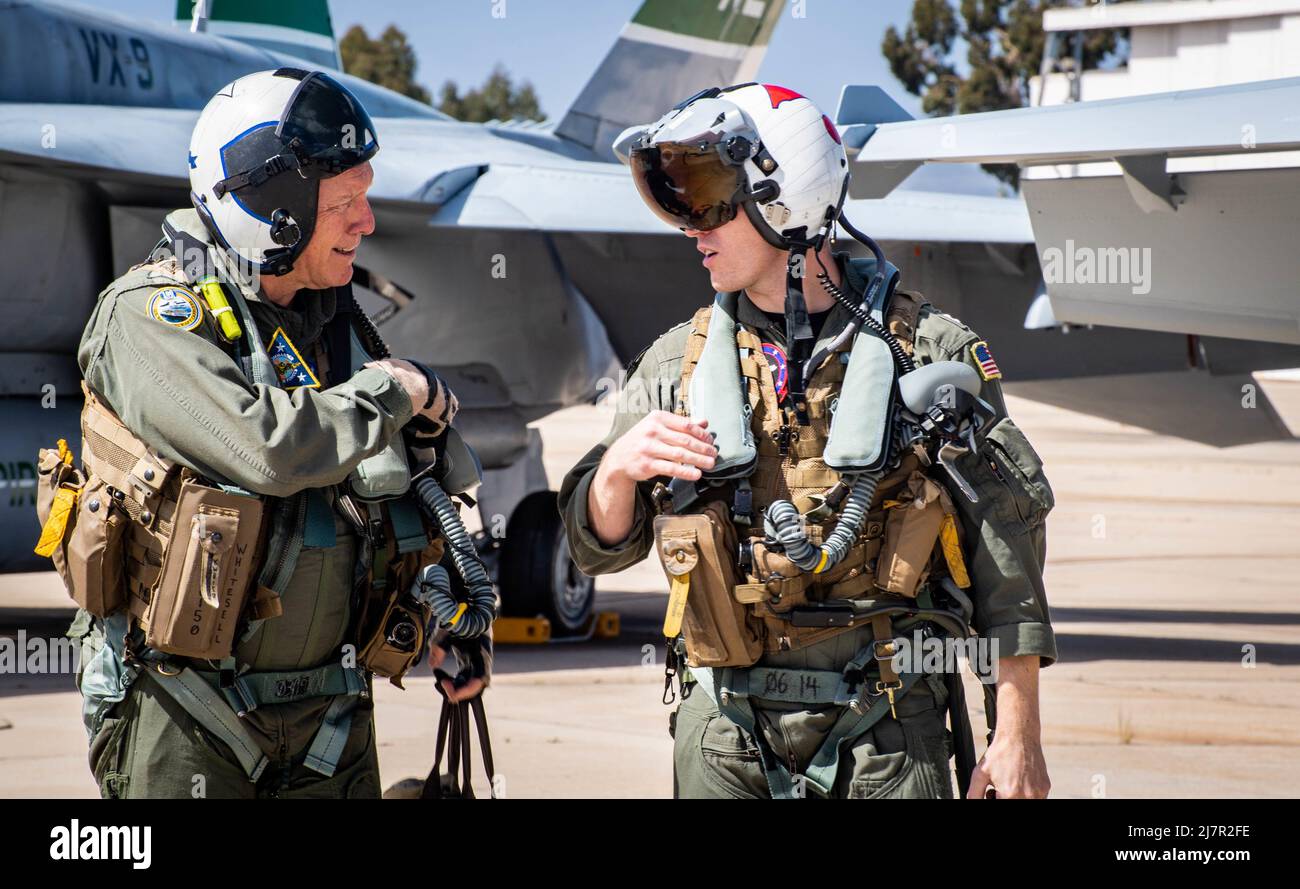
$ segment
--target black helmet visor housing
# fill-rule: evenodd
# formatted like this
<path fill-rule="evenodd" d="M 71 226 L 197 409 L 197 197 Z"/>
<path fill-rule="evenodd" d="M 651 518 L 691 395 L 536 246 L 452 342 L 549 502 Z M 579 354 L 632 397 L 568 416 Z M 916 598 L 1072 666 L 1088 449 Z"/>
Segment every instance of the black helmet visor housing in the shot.
<path fill-rule="evenodd" d="M 276 136 L 297 157 L 301 174 L 307 178 L 326 178 L 337 175 L 370 159 L 379 150 L 373 123 L 364 108 L 348 90 L 332 78 L 320 72 L 312 72 L 302 79 L 288 103 L 276 129 Z"/>
<path fill-rule="evenodd" d="M 725 161 L 716 145 L 662 142 L 633 149 L 629 154 L 629 165 L 634 183 L 643 200 L 660 219 L 678 228 L 703 231 L 716 229 L 735 218 L 739 201 L 747 194 L 742 166 Z"/>

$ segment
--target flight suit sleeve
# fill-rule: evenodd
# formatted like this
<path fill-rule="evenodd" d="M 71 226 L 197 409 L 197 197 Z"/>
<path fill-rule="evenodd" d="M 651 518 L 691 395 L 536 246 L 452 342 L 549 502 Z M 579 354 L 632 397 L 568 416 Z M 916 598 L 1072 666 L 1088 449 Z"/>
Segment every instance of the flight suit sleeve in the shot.
<path fill-rule="evenodd" d="M 413 415 L 409 397 L 396 380 L 379 368 L 363 369 L 348 380 L 325 390 L 301 388 L 291 391 L 248 382 L 239 364 L 219 345 L 209 318 L 191 330 L 153 318 L 148 309 L 151 294 L 166 283 L 153 276 L 147 283 L 110 288 L 100 298 L 79 348 L 78 361 L 88 386 L 114 410 L 130 430 L 165 457 L 187 465 L 207 477 L 237 485 L 258 494 L 283 497 L 305 489 L 341 483 L 361 460 L 381 450 Z"/>
<path fill-rule="evenodd" d="M 591 529 L 588 513 L 588 496 L 596 471 L 610 445 L 654 410 L 673 410 L 681 373 L 681 365 L 687 331 L 676 328 L 658 340 L 631 364 L 623 388 L 612 396 L 617 399 L 616 411 L 609 433 L 578 462 L 564 478 L 559 494 L 559 505 L 572 557 L 580 570 L 589 575 L 613 573 L 637 564 L 647 555 L 653 544 L 652 516 L 655 510 L 651 495 L 655 481 L 638 483 L 633 526 L 626 540 L 611 546 L 604 545 Z"/>
<path fill-rule="evenodd" d="M 981 499 L 972 504 L 953 483 L 947 484 L 962 524 L 963 549 L 972 585 L 970 592 L 975 608 L 973 624 L 980 636 L 997 642 L 996 657 L 1039 655 L 1041 666 L 1051 665 L 1058 657 L 1043 579 L 1046 551 L 1045 518 L 1054 505 L 1054 496 L 1036 451 L 1009 416 L 998 377 L 982 383 L 980 397 L 994 408 L 996 417 L 978 438 L 979 449 L 956 460 L 956 466 Z M 958 360 L 980 370 L 980 363 L 971 349 L 981 338 L 964 326 L 953 322 L 933 346 L 936 360 Z M 923 326 L 918 325 L 918 350 L 926 348 Z"/>

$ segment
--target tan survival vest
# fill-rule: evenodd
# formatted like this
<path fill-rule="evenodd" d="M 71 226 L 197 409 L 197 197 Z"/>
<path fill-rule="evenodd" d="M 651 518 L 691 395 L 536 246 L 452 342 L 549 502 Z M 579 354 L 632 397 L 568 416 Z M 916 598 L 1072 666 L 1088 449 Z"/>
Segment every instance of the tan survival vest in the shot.
<path fill-rule="evenodd" d="M 283 612 L 278 593 L 258 583 L 271 530 L 263 509 L 270 504 L 260 497 L 222 490 L 190 469 L 163 457 L 132 433 L 83 381 L 81 467 L 77 467 L 66 443 L 39 451 L 37 513 L 43 530 L 35 552 L 50 557 L 78 606 L 101 618 L 125 609 L 150 650 L 180 657 L 217 660 L 231 656 L 247 623 L 277 617 Z M 421 654 L 429 608 L 405 594 L 423 566 L 439 562 L 444 544 L 415 509 L 426 538 L 424 548 L 414 548 L 398 534 L 386 504 L 354 503 L 368 528 L 373 518 L 382 523 L 384 543 L 374 555 L 357 616 L 358 667 L 398 683 Z M 394 638 L 391 627 L 400 621 L 414 626 L 415 638 Z"/>
<path fill-rule="evenodd" d="M 707 500 L 695 516 L 662 517 L 656 522 L 657 551 L 671 579 L 689 564 L 695 568 L 682 624 L 690 663 L 695 666 L 750 666 L 765 652 L 798 650 L 846 631 L 853 627 L 796 627 L 783 617 L 793 607 L 831 600 L 889 596 L 914 597 L 934 567 L 945 566 L 962 587 L 969 584 L 960 561 L 959 527 L 947 489 L 927 477 L 917 453 L 906 452 L 898 466 L 879 482 L 871 508 L 857 542 L 839 564 L 820 576 L 805 572 L 780 553 L 768 551 L 763 543 L 762 511 L 778 498 L 792 502 L 807 518 L 810 541 L 818 545 L 835 525 L 834 515 L 819 522 L 817 507 L 838 484 L 841 476 L 821 459 L 830 432 L 832 399 L 839 393 L 852 343 L 844 343 L 818 366 L 807 385 L 809 425 L 801 427 L 781 405 L 758 335 L 737 324 L 737 339 L 756 439 L 757 464 L 748 481 L 752 492 L 752 522 L 746 527 L 735 523 L 732 499 Z M 910 356 L 923 297 L 918 293 L 896 290 L 886 317 L 887 326 Z M 703 353 L 713 306 L 696 312 L 685 349 L 677 413 L 687 416 L 689 381 Z"/>

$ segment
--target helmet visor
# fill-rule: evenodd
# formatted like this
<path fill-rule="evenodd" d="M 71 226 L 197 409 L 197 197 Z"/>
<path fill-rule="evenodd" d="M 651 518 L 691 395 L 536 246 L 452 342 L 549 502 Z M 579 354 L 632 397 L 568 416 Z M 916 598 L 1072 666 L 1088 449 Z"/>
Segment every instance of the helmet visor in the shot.
<path fill-rule="evenodd" d="M 707 231 L 720 227 L 735 217 L 737 196 L 743 193 L 744 174 L 742 168 L 725 162 L 715 146 L 662 141 L 650 146 L 635 148 L 629 153 L 629 165 L 634 183 L 643 200 L 659 218 L 678 228 Z"/>
<path fill-rule="evenodd" d="M 374 125 L 359 101 L 343 86 L 325 74 L 313 72 L 302 80 L 291 98 L 275 133 L 298 157 L 302 174 L 311 178 L 323 178 L 341 173 L 370 159 L 379 150 Z"/>

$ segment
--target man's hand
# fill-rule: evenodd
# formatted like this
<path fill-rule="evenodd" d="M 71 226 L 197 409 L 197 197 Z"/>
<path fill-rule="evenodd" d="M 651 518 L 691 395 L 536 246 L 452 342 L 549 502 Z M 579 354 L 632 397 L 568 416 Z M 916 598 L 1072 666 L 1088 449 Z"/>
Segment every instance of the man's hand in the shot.
<path fill-rule="evenodd" d="M 363 368 L 379 368 L 389 374 L 407 393 L 411 401 L 413 414 L 419 414 L 429 397 L 429 389 L 426 377 L 415 365 L 407 360 L 387 358 L 364 363 Z"/>
<path fill-rule="evenodd" d="M 428 434 L 436 435 L 451 424 L 459 407 L 458 401 L 444 380 L 425 365 L 407 360 L 388 358 L 365 363 L 364 367 L 376 367 L 382 369 L 395 379 L 406 391 L 411 400 L 413 414 L 426 419 L 433 425 Z"/>
<path fill-rule="evenodd" d="M 999 727 L 992 743 L 972 773 L 968 799 L 983 799 L 988 790 L 994 790 L 998 799 L 1045 799 L 1050 791 L 1050 782 L 1041 746 L 1038 740 L 1004 734 Z"/>
<path fill-rule="evenodd" d="M 455 640 L 440 632 L 438 641 L 431 641 L 428 662 L 434 670 L 442 691 L 451 703 L 458 703 L 472 699 L 484 690 L 490 677 L 492 660 L 492 642 L 489 634 L 470 640 Z M 450 664 L 446 661 L 449 653 L 453 655 Z M 445 646 L 454 647 L 454 652 Z"/>
<path fill-rule="evenodd" d="M 657 410 L 650 413 L 613 443 L 601 461 L 597 481 L 604 475 L 606 480 L 615 483 L 634 483 L 662 476 L 693 481 L 701 478 L 702 470 L 713 469 L 718 451 L 706 429 L 707 419 L 699 422 L 662 410 Z"/>
<path fill-rule="evenodd" d="M 706 429 L 707 421 L 697 422 L 666 411 L 658 410 L 647 415 L 615 441 L 604 455 L 593 479 L 588 496 L 589 524 L 597 539 L 609 547 L 625 540 L 630 532 L 635 516 L 636 483 L 662 476 L 693 481 L 701 477 L 702 471 L 714 467 L 718 451 Z"/>
<path fill-rule="evenodd" d="M 998 799 L 1039 799 L 1047 797 L 1051 785 L 1041 745 L 1041 733 L 1038 708 L 1038 678 L 1040 659 L 1035 655 L 1002 658 L 998 659 L 997 698 L 997 726 L 993 741 L 972 773 L 968 799 L 985 799 L 988 790 L 994 790 Z"/>

